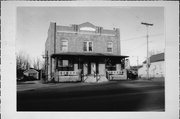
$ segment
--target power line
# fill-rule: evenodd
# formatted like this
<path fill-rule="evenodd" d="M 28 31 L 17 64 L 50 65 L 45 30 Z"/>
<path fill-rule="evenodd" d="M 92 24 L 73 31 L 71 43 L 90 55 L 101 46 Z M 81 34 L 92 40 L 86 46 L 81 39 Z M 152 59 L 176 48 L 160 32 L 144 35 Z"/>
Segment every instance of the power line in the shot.
<path fill-rule="evenodd" d="M 127 41 L 134 40 L 139 39 L 137 40 L 147 37 L 145 34 L 144 36 L 140 36 L 126 39 L 124 40 L 120 40 L 123 41 Z M 159 36 L 164 35 L 164 33 L 160 33 L 158 34 L 153 34 L 148 36 L 155 37 Z"/>
<path fill-rule="evenodd" d="M 141 24 L 146 26 L 147 34 L 146 32 L 147 36 L 147 79 L 149 79 L 149 54 L 148 56 L 149 50 L 149 45 L 148 47 L 149 41 L 148 42 L 149 36 L 149 29 L 148 31 L 149 26 L 153 26 L 153 24 L 142 22 L 141 23 Z"/>
<path fill-rule="evenodd" d="M 132 51 L 135 51 L 137 49 L 142 48 L 142 46 L 145 46 L 146 42 L 145 43 L 141 43 L 141 44 L 133 48 L 129 51 L 128 52 L 128 53 Z M 128 48 L 128 50 L 129 50 L 129 49 Z"/>

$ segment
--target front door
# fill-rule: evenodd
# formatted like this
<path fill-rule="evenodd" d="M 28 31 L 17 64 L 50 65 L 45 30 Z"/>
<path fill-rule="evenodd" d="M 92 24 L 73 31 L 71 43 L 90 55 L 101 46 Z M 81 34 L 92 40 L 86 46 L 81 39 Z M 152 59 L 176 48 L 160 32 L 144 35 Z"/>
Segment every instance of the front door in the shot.
<path fill-rule="evenodd" d="M 91 74 L 95 74 L 96 72 L 96 63 L 92 62 L 91 65 Z"/>
<path fill-rule="evenodd" d="M 89 75 L 94 74 L 97 72 L 97 66 L 95 65 L 98 65 L 94 62 L 87 62 L 89 63 L 84 63 L 83 66 L 83 71 L 84 75 L 88 75 L 87 74 Z"/>
<path fill-rule="evenodd" d="M 88 74 L 88 63 L 84 63 L 83 66 L 83 74 L 86 75 Z"/>

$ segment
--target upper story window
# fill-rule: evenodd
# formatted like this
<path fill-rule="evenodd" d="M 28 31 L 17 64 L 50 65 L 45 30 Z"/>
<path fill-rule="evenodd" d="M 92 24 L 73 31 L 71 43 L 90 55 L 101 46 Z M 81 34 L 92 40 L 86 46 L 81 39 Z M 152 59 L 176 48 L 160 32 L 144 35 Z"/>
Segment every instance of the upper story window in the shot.
<path fill-rule="evenodd" d="M 107 52 L 112 53 L 113 51 L 113 43 L 112 42 L 108 42 L 107 45 Z"/>
<path fill-rule="evenodd" d="M 61 43 L 61 50 L 64 51 L 68 51 L 68 41 L 66 40 L 62 40 Z"/>
<path fill-rule="evenodd" d="M 85 41 L 87 42 L 83 42 L 83 51 L 91 52 L 93 49 L 93 43 L 90 41 Z"/>

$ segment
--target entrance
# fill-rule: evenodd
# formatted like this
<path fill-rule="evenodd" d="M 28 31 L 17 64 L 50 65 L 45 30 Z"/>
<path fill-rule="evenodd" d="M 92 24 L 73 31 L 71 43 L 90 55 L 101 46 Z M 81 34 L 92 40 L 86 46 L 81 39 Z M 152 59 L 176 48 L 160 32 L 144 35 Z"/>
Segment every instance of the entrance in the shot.
<path fill-rule="evenodd" d="M 89 63 L 84 63 L 83 66 L 83 74 L 86 75 L 92 75 L 93 73 L 93 75 L 97 73 L 98 71 L 98 64 L 94 62 L 87 62 Z"/>

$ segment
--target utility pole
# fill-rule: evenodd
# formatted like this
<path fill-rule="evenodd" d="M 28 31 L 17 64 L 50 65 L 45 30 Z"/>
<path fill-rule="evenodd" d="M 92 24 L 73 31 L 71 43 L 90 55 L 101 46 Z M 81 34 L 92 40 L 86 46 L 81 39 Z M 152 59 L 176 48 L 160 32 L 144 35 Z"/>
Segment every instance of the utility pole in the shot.
<path fill-rule="evenodd" d="M 147 34 L 147 58 L 146 62 L 147 66 L 147 79 L 149 79 L 149 55 L 148 54 L 149 50 L 148 39 L 149 37 L 148 32 L 148 28 L 149 26 L 153 26 L 153 24 L 141 22 L 141 24 L 146 26 Z"/>

